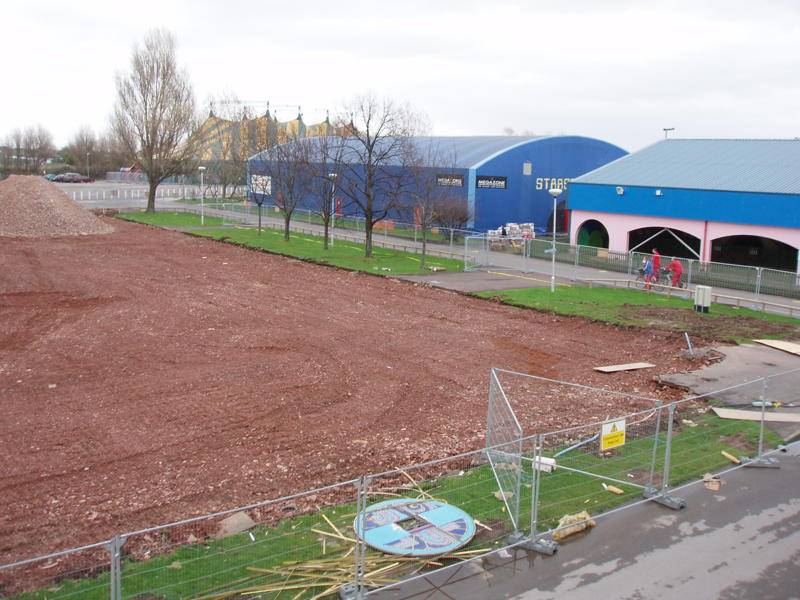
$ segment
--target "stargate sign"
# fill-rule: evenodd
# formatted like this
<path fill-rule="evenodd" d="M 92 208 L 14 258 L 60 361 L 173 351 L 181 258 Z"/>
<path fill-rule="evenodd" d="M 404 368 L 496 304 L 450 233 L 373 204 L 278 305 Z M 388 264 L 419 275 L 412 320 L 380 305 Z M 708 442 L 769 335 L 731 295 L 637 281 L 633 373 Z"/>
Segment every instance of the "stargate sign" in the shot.
<path fill-rule="evenodd" d="M 370 546 L 385 553 L 418 556 L 431 556 L 451 552 L 467 544 L 475 534 L 474 520 L 464 511 L 446 503 L 434 500 L 415 500 L 399 498 L 387 500 L 370 506 L 356 516 L 354 527 L 356 534 Z"/>

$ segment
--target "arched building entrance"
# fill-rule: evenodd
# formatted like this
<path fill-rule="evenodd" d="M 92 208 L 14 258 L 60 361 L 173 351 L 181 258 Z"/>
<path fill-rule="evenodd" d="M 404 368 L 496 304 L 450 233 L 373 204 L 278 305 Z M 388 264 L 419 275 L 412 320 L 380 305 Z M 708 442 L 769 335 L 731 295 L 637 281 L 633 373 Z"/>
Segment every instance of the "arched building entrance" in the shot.
<path fill-rule="evenodd" d="M 769 268 L 796 272 L 798 265 L 798 249 L 786 243 L 766 237 L 745 235 L 734 235 L 713 239 L 711 247 L 711 261 Z"/>
<path fill-rule="evenodd" d="M 600 221 L 593 219 L 589 219 L 581 224 L 577 231 L 576 241 L 578 245 L 589 246 L 601 248 L 609 248 L 609 235 L 607 229 Z"/>
<path fill-rule="evenodd" d="M 628 234 L 628 249 L 644 253 L 649 253 L 656 247 L 662 255 L 673 256 L 685 258 L 696 258 L 700 257 L 701 239 L 693 235 L 677 229 L 658 227 L 646 227 L 631 230 Z"/>

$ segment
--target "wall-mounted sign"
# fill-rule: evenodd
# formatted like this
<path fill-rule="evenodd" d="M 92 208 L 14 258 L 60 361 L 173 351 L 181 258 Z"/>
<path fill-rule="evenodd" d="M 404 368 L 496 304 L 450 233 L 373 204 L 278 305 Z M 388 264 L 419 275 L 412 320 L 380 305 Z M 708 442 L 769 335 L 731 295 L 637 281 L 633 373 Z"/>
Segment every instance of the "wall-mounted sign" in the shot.
<path fill-rule="evenodd" d="M 251 174 L 250 189 L 251 193 L 267 195 L 271 195 L 271 178 L 270 176 Z"/>
<path fill-rule="evenodd" d="M 493 189 L 506 189 L 507 185 L 507 178 L 499 176 L 477 176 L 476 181 L 476 188 Z"/>
<path fill-rule="evenodd" d="M 529 161 L 525 161 L 523 164 L 523 174 L 524 176 L 528 176 L 532 175 L 532 163 Z"/>
<path fill-rule="evenodd" d="M 566 189 L 570 181 L 570 178 L 544 178 L 540 177 L 536 179 L 536 190 L 548 190 L 553 188 Z"/>
<path fill-rule="evenodd" d="M 453 187 L 463 187 L 464 183 L 464 178 L 462 174 L 437 174 L 436 177 L 438 186 Z"/>

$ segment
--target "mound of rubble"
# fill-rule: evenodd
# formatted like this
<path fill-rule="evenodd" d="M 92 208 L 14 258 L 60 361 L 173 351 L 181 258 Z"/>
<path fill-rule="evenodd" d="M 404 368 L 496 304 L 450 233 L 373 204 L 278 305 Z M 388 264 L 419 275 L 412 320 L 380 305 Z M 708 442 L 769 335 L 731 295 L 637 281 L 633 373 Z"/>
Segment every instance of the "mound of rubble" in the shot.
<path fill-rule="evenodd" d="M 0 182 L 0 237 L 39 237 L 91 235 L 112 233 L 114 228 L 88 211 L 72 200 L 56 185 L 38 176 L 19 176 L 13 175 Z"/>

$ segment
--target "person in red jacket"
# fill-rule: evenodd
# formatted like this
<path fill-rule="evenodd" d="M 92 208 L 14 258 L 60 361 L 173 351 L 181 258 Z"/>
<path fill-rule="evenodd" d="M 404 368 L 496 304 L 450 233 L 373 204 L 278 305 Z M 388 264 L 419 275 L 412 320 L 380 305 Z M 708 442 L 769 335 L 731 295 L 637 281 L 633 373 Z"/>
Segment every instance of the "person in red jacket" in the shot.
<path fill-rule="evenodd" d="M 681 287 L 682 268 L 682 264 L 678 258 L 673 258 L 669 264 L 667 268 L 672 274 L 671 285 L 673 287 Z"/>
<path fill-rule="evenodd" d="M 652 248 L 653 260 L 653 268 L 654 274 L 658 277 L 660 274 L 661 256 L 657 248 Z"/>

